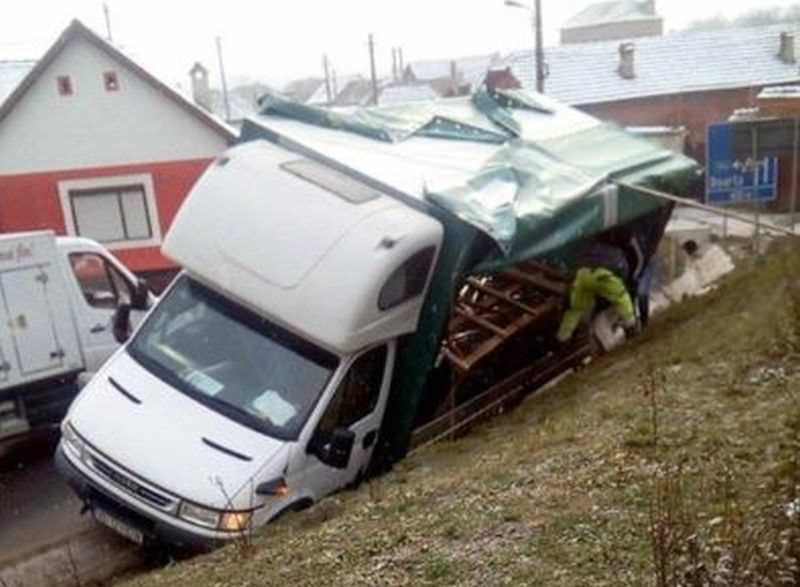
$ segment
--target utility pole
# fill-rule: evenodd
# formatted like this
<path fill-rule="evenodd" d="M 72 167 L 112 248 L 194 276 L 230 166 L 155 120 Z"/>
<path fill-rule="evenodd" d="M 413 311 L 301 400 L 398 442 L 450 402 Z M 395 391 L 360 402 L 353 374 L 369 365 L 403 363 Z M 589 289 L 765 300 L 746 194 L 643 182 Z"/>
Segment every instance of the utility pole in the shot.
<path fill-rule="evenodd" d="M 373 36 L 370 32 L 368 39 L 368 43 L 370 58 L 370 63 L 372 86 L 372 105 L 378 105 L 378 86 L 376 74 L 375 57 L 375 45 Z"/>
<path fill-rule="evenodd" d="M 333 98 L 332 95 L 331 80 L 330 76 L 329 61 L 327 54 L 323 54 L 323 65 L 325 84 L 326 95 L 328 104 L 332 103 Z"/>
<path fill-rule="evenodd" d="M 545 76 L 545 69 L 543 47 L 542 10 L 541 12 L 541 0 L 535 0 L 534 5 L 534 14 L 533 14 L 535 34 L 535 38 L 536 82 L 537 92 L 543 94 L 545 90 L 544 86 Z"/>
<path fill-rule="evenodd" d="M 216 45 L 221 78 L 221 82 L 225 112 L 225 118 L 226 122 L 230 121 L 231 117 L 229 100 L 228 91 L 223 59 L 221 36 L 216 36 Z"/>
<path fill-rule="evenodd" d="M 542 17 L 541 0 L 534 0 L 532 9 L 530 5 L 518 0 L 505 0 L 505 5 L 517 8 L 522 8 L 531 11 L 531 19 L 535 40 L 535 48 L 534 53 L 535 71 L 536 89 L 538 93 L 544 93 L 545 87 L 545 79 L 547 75 L 547 69 L 544 58 Z"/>
<path fill-rule="evenodd" d="M 398 58 L 398 65 L 400 76 L 401 81 L 404 75 L 405 66 L 404 61 L 403 50 L 402 46 L 397 48 Z"/>
<path fill-rule="evenodd" d="M 105 21 L 106 29 L 106 36 L 109 43 L 113 42 L 111 23 L 110 12 L 108 5 L 105 1 L 103 4 L 103 9 Z"/>

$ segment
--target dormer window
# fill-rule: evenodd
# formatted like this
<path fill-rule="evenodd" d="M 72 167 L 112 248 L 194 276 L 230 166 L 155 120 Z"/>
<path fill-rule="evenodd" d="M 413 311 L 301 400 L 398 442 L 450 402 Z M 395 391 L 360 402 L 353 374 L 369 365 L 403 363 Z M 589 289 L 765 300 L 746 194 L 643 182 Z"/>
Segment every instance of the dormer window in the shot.
<path fill-rule="evenodd" d="M 58 94 L 62 96 L 69 96 L 73 95 L 73 89 L 72 82 L 70 76 L 58 76 L 56 82 L 57 80 L 57 86 Z"/>
<path fill-rule="evenodd" d="M 118 77 L 116 72 L 108 71 L 103 73 L 103 77 L 105 90 L 109 92 L 114 92 L 119 90 L 119 82 Z"/>

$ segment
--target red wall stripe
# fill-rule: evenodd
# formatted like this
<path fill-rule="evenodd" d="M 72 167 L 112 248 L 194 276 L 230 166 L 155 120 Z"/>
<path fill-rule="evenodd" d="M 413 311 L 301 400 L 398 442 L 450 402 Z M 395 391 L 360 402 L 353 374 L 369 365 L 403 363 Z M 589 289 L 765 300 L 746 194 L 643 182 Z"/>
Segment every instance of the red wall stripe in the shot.
<path fill-rule="evenodd" d="M 194 184 L 213 159 L 203 159 L 57 171 L 15 175 L 0 175 L 0 232 L 11 232 L 42 229 L 51 229 L 61 235 L 65 234 L 65 224 L 58 191 L 58 182 L 66 180 L 98 178 L 111 176 L 141 174 L 150 174 L 153 181 L 162 236 L 166 234 L 180 206 Z M 115 255 L 134 271 L 156 271 L 175 268 L 174 264 L 161 255 L 158 247 L 144 247 L 140 248 L 114 251 Z"/>

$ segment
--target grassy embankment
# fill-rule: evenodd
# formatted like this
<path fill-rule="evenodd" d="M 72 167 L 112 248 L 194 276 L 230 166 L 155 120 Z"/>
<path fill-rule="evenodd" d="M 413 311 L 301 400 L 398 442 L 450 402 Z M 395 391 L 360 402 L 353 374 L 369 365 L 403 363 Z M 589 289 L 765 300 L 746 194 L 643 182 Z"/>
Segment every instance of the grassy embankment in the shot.
<path fill-rule="evenodd" d="M 761 262 L 747 261 L 713 293 L 683 303 L 659 317 L 640 340 L 600 360 L 463 439 L 421 451 L 398 465 L 392 473 L 354 490 L 325 500 L 311 511 L 290 516 L 258 533 L 250 550 L 234 545 L 210 555 L 132 579 L 131 586 L 292 585 L 334 586 L 355 585 L 675 585 L 679 575 L 687 585 L 702 585 L 704 576 L 715 575 L 718 585 L 754 585 L 792 562 L 768 558 L 783 547 L 787 558 L 797 552 L 797 523 L 783 514 L 798 479 L 800 420 L 800 251 L 785 245 Z"/>

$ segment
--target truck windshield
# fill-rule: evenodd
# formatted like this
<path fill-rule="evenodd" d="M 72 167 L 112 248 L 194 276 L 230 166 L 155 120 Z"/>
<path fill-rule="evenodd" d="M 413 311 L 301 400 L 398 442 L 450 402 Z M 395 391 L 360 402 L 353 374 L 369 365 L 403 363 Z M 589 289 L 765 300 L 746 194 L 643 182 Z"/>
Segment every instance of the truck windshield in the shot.
<path fill-rule="evenodd" d="M 143 366 L 182 392 L 225 416 L 253 429 L 284 440 L 295 440 L 339 362 L 336 356 L 291 333 L 216 293 L 186 276 L 182 276 L 149 317 L 128 347 L 129 354 Z"/>

